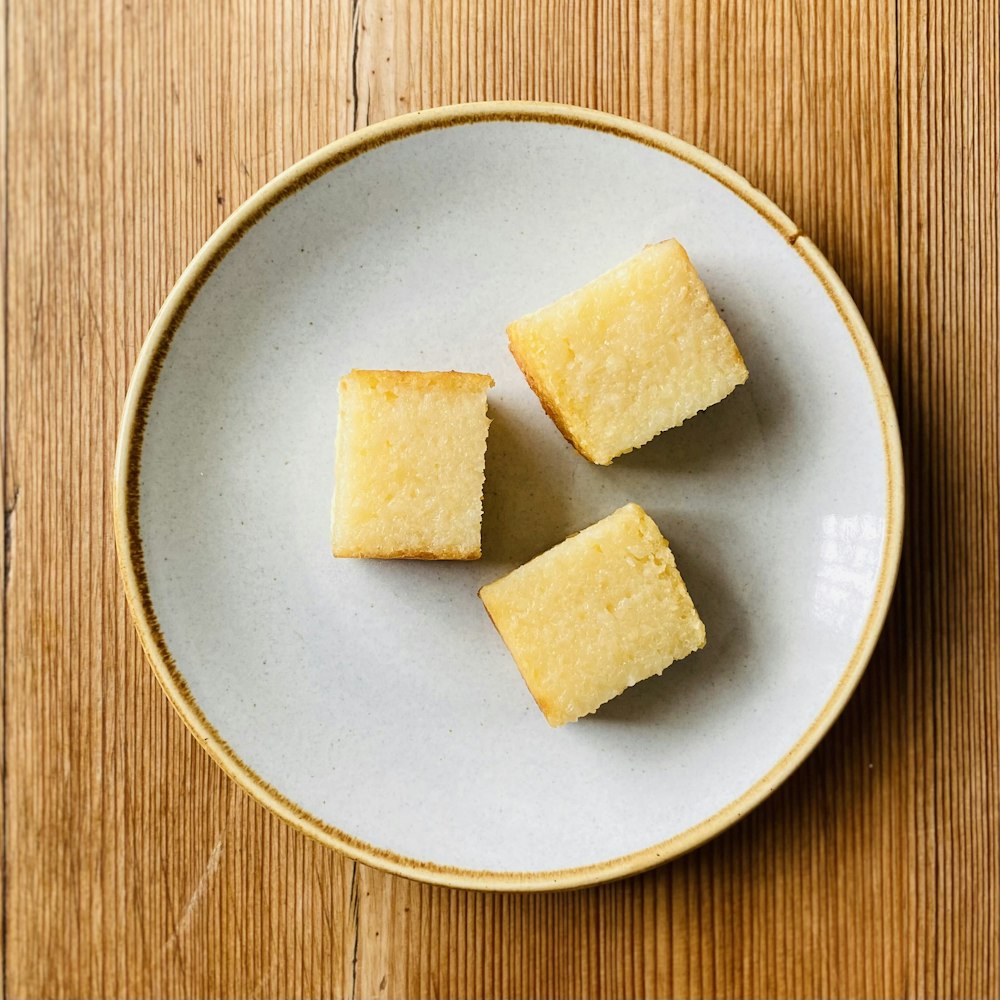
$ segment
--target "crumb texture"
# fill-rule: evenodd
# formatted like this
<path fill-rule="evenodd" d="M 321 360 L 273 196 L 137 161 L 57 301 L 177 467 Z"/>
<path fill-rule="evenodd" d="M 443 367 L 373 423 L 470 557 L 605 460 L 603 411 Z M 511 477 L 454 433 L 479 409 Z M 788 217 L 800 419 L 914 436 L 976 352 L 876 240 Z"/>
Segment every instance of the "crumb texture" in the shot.
<path fill-rule="evenodd" d="M 556 727 L 590 713 L 632 685 L 654 675 L 705 644 L 705 628 L 686 589 L 669 546 L 652 519 L 637 504 L 629 504 L 481 590 L 481 599 L 517 664 L 528 687 L 549 722 Z"/>
<path fill-rule="evenodd" d="M 486 440 L 488 432 L 487 392 L 494 382 L 488 375 L 454 372 L 407 372 L 354 370 L 340 381 L 332 528 L 333 553 L 338 556 L 380 558 L 477 559 L 481 552 L 481 529 Z"/>

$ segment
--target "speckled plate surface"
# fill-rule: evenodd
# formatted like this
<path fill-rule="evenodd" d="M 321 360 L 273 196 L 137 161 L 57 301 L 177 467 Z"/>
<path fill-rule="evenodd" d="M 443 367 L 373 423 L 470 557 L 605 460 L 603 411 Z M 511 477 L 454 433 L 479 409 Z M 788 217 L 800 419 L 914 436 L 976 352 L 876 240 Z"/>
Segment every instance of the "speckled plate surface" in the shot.
<path fill-rule="evenodd" d="M 153 325 L 128 391 L 114 484 L 116 535 L 127 594 L 152 667 L 178 712 L 220 765 L 253 795 L 303 831 L 367 863 L 429 881 L 482 888 L 542 889 L 591 883 L 638 871 L 692 848 L 748 812 L 798 765 L 836 718 L 863 672 L 886 612 L 898 560 L 902 528 L 902 473 L 896 420 L 878 358 L 852 301 L 812 243 L 772 204 L 719 162 L 662 133 L 594 112 L 548 105 L 488 104 L 419 113 L 361 131 L 313 155 L 266 186 L 221 227 L 186 270 Z M 752 377 L 724 402 L 607 468 L 592 467 L 565 443 L 527 387 L 506 348 L 505 324 L 594 277 L 650 242 L 673 236 L 683 241 L 743 352 Z M 476 597 L 478 587 L 629 500 L 643 504 L 668 537 L 708 631 L 708 646 L 576 724 L 552 731 L 539 713 Z M 334 561 L 328 539 L 339 376 L 352 367 L 471 370 L 493 374 L 482 561 L 470 563 Z"/>

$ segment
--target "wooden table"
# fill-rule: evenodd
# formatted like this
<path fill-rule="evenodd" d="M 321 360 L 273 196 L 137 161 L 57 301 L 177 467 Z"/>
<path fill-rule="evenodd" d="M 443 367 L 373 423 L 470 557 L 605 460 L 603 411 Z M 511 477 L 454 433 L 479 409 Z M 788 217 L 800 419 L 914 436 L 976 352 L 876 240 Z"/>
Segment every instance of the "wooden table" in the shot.
<path fill-rule="evenodd" d="M 998 402 L 998 0 L 619 0 L 431 0 L 409 3 L 373 0 L 7 0 L 3 23 L 3 227 L 5 579 L 3 610 L 3 989 L 9 996 L 996 996 L 1000 990 L 1000 702 Z M 117 424 L 134 358 L 157 308 L 188 259 L 229 212 L 286 165 L 351 129 L 416 107 L 487 98 L 547 99 L 598 107 L 667 129 L 721 157 L 784 207 L 837 266 L 871 327 L 897 401 L 907 465 L 907 536 L 896 599 L 875 658 L 842 719 L 798 773 L 747 820 L 694 853 L 642 876 L 592 890 L 523 896 L 440 890 L 366 869 L 292 832 L 229 782 L 182 727 L 143 661 L 116 574 L 108 497 Z"/>

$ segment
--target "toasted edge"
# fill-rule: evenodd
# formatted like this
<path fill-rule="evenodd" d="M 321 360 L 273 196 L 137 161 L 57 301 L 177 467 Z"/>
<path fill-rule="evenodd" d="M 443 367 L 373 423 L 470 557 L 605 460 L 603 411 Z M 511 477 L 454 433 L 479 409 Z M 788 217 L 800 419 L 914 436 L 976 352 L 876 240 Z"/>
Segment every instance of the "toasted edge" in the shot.
<path fill-rule="evenodd" d="M 495 386 L 493 378 L 489 374 L 453 371 L 378 370 L 360 369 L 353 369 L 340 379 L 339 388 L 344 388 L 354 383 L 370 388 L 417 388 L 422 389 L 439 388 L 455 391 L 484 391 Z"/>
<path fill-rule="evenodd" d="M 397 549 L 386 551 L 379 551 L 367 550 L 361 547 L 346 547 L 342 546 L 333 549 L 333 555 L 338 558 L 379 559 L 384 560 L 407 559 L 411 560 L 438 561 L 448 560 L 457 561 L 473 561 L 481 558 L 481 546 L 475 550 L 467 550 L 455 548 L 442 549 L 435 551 L 415 549 Z"/>

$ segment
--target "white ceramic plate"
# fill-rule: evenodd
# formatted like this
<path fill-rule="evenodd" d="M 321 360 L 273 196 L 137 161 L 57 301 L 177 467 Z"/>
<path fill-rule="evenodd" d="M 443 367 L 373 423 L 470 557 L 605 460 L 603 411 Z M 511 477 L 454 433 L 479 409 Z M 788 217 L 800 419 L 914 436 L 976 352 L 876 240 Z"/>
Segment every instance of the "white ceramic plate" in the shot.
<path fill-rule="evenodd" d="M 304 160 L 263 189 L 221 227 L 184 273 L 156 320 L 139 360 L 126 404 L 116 471 L 116 533 L 125 585 L 142 640 L 161 684 L 197 738 L 241 786 L 297 827 L 363 862 L 430 881 L 459 886 L 521 889 L 586 884 L 637 871 L 691 848 L 742 816 L 791 772 L 832 724 L 862 673 L 885 615 L 898 561 L 903 503 L 898 428 L 880 364 L 857 310 L 817 250 L 776 207 L 718 161 L 667 135 L 607 115 L 552 105 L 490 104 L 413 114 L 354 134 Z M 504 326 L 667 236 L 684 243 L 745 356 L 752 378 L 722 403 L 605 469 L 590 465 L 569 447 L 542 411 L 507 351 Z M 574 725 L 552 731 L 538 711 L 476 596 L 478 587 L 629 500 L 643 504 L 669 538 L 708 632 L 708 646 Z M 482 561 L 470 563 L 334 561 L 328 539 L 338 378 L 351 368 L 469 369 L 493 374 Z"/>

